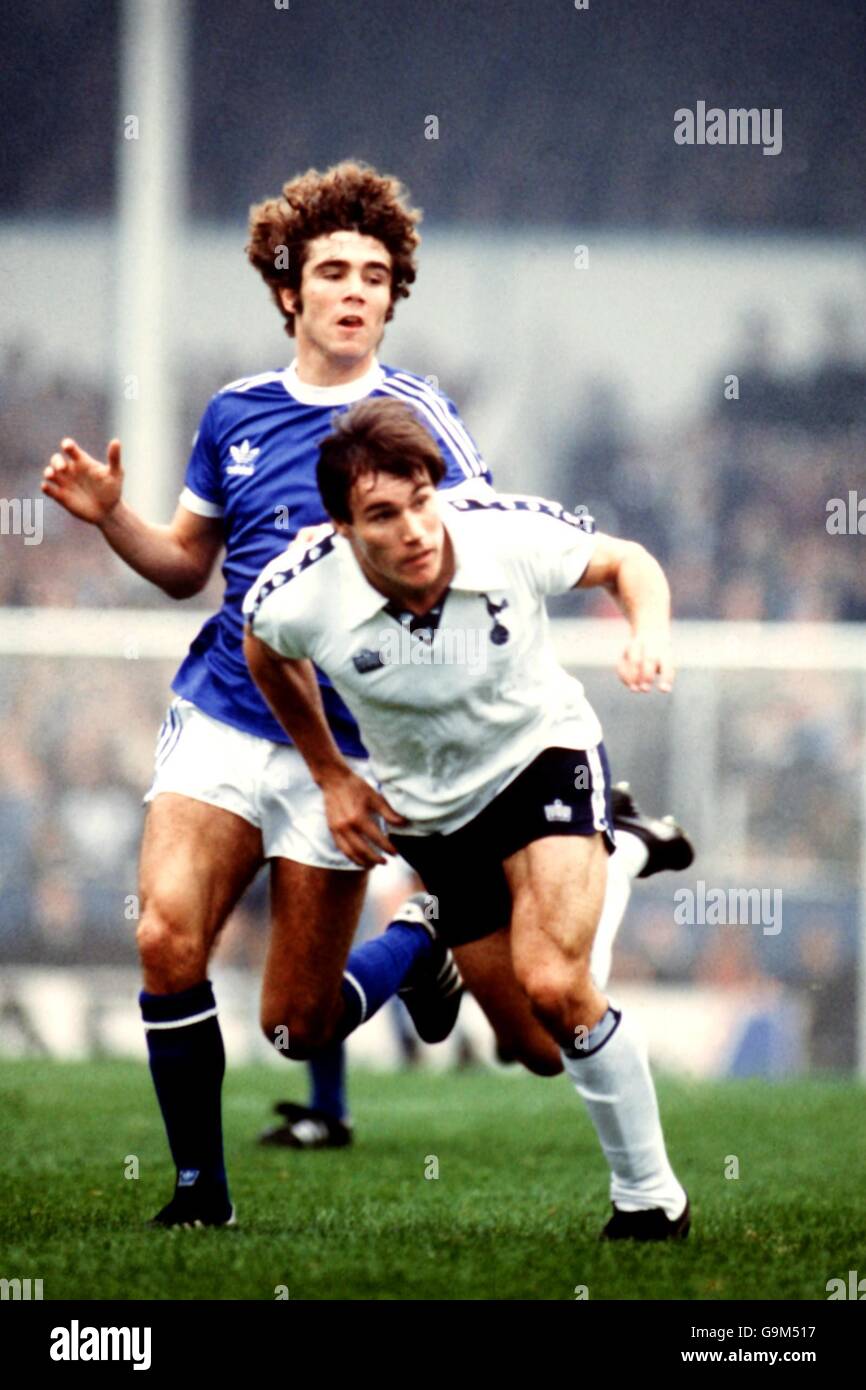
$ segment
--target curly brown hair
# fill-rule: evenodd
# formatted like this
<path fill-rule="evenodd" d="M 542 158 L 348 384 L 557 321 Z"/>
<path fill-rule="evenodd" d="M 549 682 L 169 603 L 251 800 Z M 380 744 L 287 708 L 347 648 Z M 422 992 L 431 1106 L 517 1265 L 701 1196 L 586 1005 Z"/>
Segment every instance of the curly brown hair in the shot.
<path fill-rule="evenodd" d="M 311 168 L 285 184 L 280 197 L 266 199 L 250 208 L 248 259 L 263 277 L 281 314 L 286 318 L 286 334 L 294 336 L 294 314 L 283 307 L 279 291 L 287 287 L 299 292 L 308 242 L 321 235 L 340 230 L 354 230 L 382 241 L 392 257 L 391 303 L 385 321 L 392 319 L 396 299 L 408 296 L 416 275 L 415 251 L 421 240 L 416 228 L 421 219 L 421 210 L 406 205 L 407 191 L 397 178 L 379 174 L 374 168 L 360 162 L 344 161 L 323 172 Z"/>

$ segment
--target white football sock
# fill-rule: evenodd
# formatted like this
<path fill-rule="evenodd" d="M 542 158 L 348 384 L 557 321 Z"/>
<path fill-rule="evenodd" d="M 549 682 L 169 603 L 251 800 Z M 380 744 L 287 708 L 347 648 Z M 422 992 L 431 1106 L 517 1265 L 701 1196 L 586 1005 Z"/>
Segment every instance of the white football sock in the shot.
<path fill-rule="evenodd" d="M 614 833 L 616 845 L 616 852 L 612 859 L 622 856 L 621 863 L 631 879 L 636 878 L 647 864 L 649 856 L 649 850 L 643 840 L 630 831 L 616 827 Z"/>
<path fill-rule="evenodd" d="M 610 973 L 613 944 L 630 898 L 631 888 L 631 879 L 618 849 L 609 859 L 605 895 L 600 918 L 593 944 L 590 961 L 590 971 L 598 988 L 604 991 Z"/>
<path fill-rule="evenodd" d="M 670 1220 L 681 1216 L 687 1197 L 672 1169 L 666 1153 L 655 1092 L 643 1036 L 625 1016 L 611 1033 L 611 1009 L 589 1034 L 583 1051 L 562 1050 L 564 1068 L 586 1105 L 611 1171 L 610 1198 L 623 1211 L 661 1207 Z M 593 1035 L 604 1040 L 593 1053 Z"/>

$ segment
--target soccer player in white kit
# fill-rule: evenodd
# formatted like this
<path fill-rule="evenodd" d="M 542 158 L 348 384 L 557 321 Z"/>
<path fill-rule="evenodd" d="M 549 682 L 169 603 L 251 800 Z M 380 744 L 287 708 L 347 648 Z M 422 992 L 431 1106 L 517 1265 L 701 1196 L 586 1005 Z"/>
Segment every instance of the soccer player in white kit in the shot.
<path fill-rule="evenodd" d="M 404 405 L 370 400 L 342 415 L 321 447 L 317 481 L 334 530 L 268 565 L 245 601 L 247 660 L 261 690 L 321 787 L 334 843 L 360 866 L 397 851 L 414 867 L 441 909 L 443 934 L 456 949 L 507 928 L 513 985 L 560 1051 L 563 1064 L 588 1110 L 610 1167 L 613 1214 L 602 1232 L 607 1238 L 651 1240 L 685 1237 L 690 1225 L 689 1201 L 668 1160 L 645 1049 L 632 1021 L 613 1005 L 592 974 L 591 953 L 602 909 L 613 838 L 609 778 L 600 725 L 579 683 L 557 664 L 549 632 L 544 598 L 579 587 L 608 586 L 632 629 L 618 672 L 631 690 L 671 689 L 669 589 L 660 566 L 640 545 L 594 533 L 593 521 L 538 498 L 437 494 L 445 464 L 429 435 Z M 357 720 L 378 787 L 349 766 L 331 735 L 310 662 L 326 674 Z"/>

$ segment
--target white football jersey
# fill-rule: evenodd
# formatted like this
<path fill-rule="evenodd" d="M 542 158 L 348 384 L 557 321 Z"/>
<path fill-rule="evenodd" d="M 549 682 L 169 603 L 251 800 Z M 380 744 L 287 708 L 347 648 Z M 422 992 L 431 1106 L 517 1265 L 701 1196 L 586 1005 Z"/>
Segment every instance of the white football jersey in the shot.
<path fill-rule="evenodd" d="M 595 748 L 603 732 L 579 682 L 557 663 L 551 641 L 545 599 L 575 587 L 595 548 L 593 519 L 568 513 L 559 504 L 532 497 L 494 494 L 484 496 L 440 495 L 439 505 L 454 548 L 456 570 L 448 590 L 436 608 L 422 618 L 401 611 L 365 579 L 348 542 L 333 531 L 318 534 L 312 545 L 277 558 L 265 569 L 243 605 L 256 636 L 285 658 L 309 658 L 326 674 L 355 717 L 384 796 L 412 824 L 400 834 L 449 833 L 470 821 L 546 747 Z"/>

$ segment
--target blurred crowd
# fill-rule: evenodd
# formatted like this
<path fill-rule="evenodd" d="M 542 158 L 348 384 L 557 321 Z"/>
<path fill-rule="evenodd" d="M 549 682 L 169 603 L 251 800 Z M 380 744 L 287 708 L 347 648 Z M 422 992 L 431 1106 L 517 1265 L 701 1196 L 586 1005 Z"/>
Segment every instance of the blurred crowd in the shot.
<path fill-rule="evenodd" d="M 843 499 L 847 515 L 850 490 L 866 502 L 866 363 L 854 343 L 851 323 L 841 306 L 827 305 L 823 321 L 824 351 L 808 369 L 793 373 L 779 367 L 770 324 L 757 313 L 742 328 L 749 349 L 737 354 L 740 372 L 722 391 L 722 372 L 701 416 L 692 426 L 672 436 L 638 441 L 623 425 L 624 411 L 614 389 L 599 387 L 582 434 L 567 447 L 567 496 L 583 499 L 606 531 L 639 539 L 666 565 L 678 618 L 866 622 L 866 578 L 862 534 L 833 534 L 828 529 L 830 500 Z"/>
<path fill-rule="evenodd" d="M 190 80 L 184 85 L 194 176 L 191 212 L 218 220 L 279 188 L 292 171 L 358 154 L 391 171 L 412 169 L 412 194 L 440 220 L 690 228 L 787 227 L 860 231 L 866 219 L 864 146 L 854 113 L 862 106 L 863 14 L 856 4 L 815 5 L 809 0 L 767 0 L 732 11 L 730 0 L 705 0 L 699 5 L 630 6 L 617 23 L 600 24 L 569 2 L 523 5 L 494 0 L 413 5 L 409 24 L 399 0 L 367 0 L 362 12 L 341 0 L 278 7 L 256 0 L 199 0 L 181 7 L 190 16 Z M 68 216 L 109 210 L 120 122 L 118 74 L 121 6 L 74 0 L 44 0 L 37 6 L 16 6 L 6 39 L 4 139 L 10 155 L 0 166 L 0 203 L 15 213 Z M 725 110 L 753 106 L 783 112 L 783 153 L 768 159 L 758 150 L 685 148 L 674 143 L 674 112 L 700 98 Z M 62 120 L 53 99 L 62 86 Z M 133 59 L 147 69 L 148 54 Z"/>

